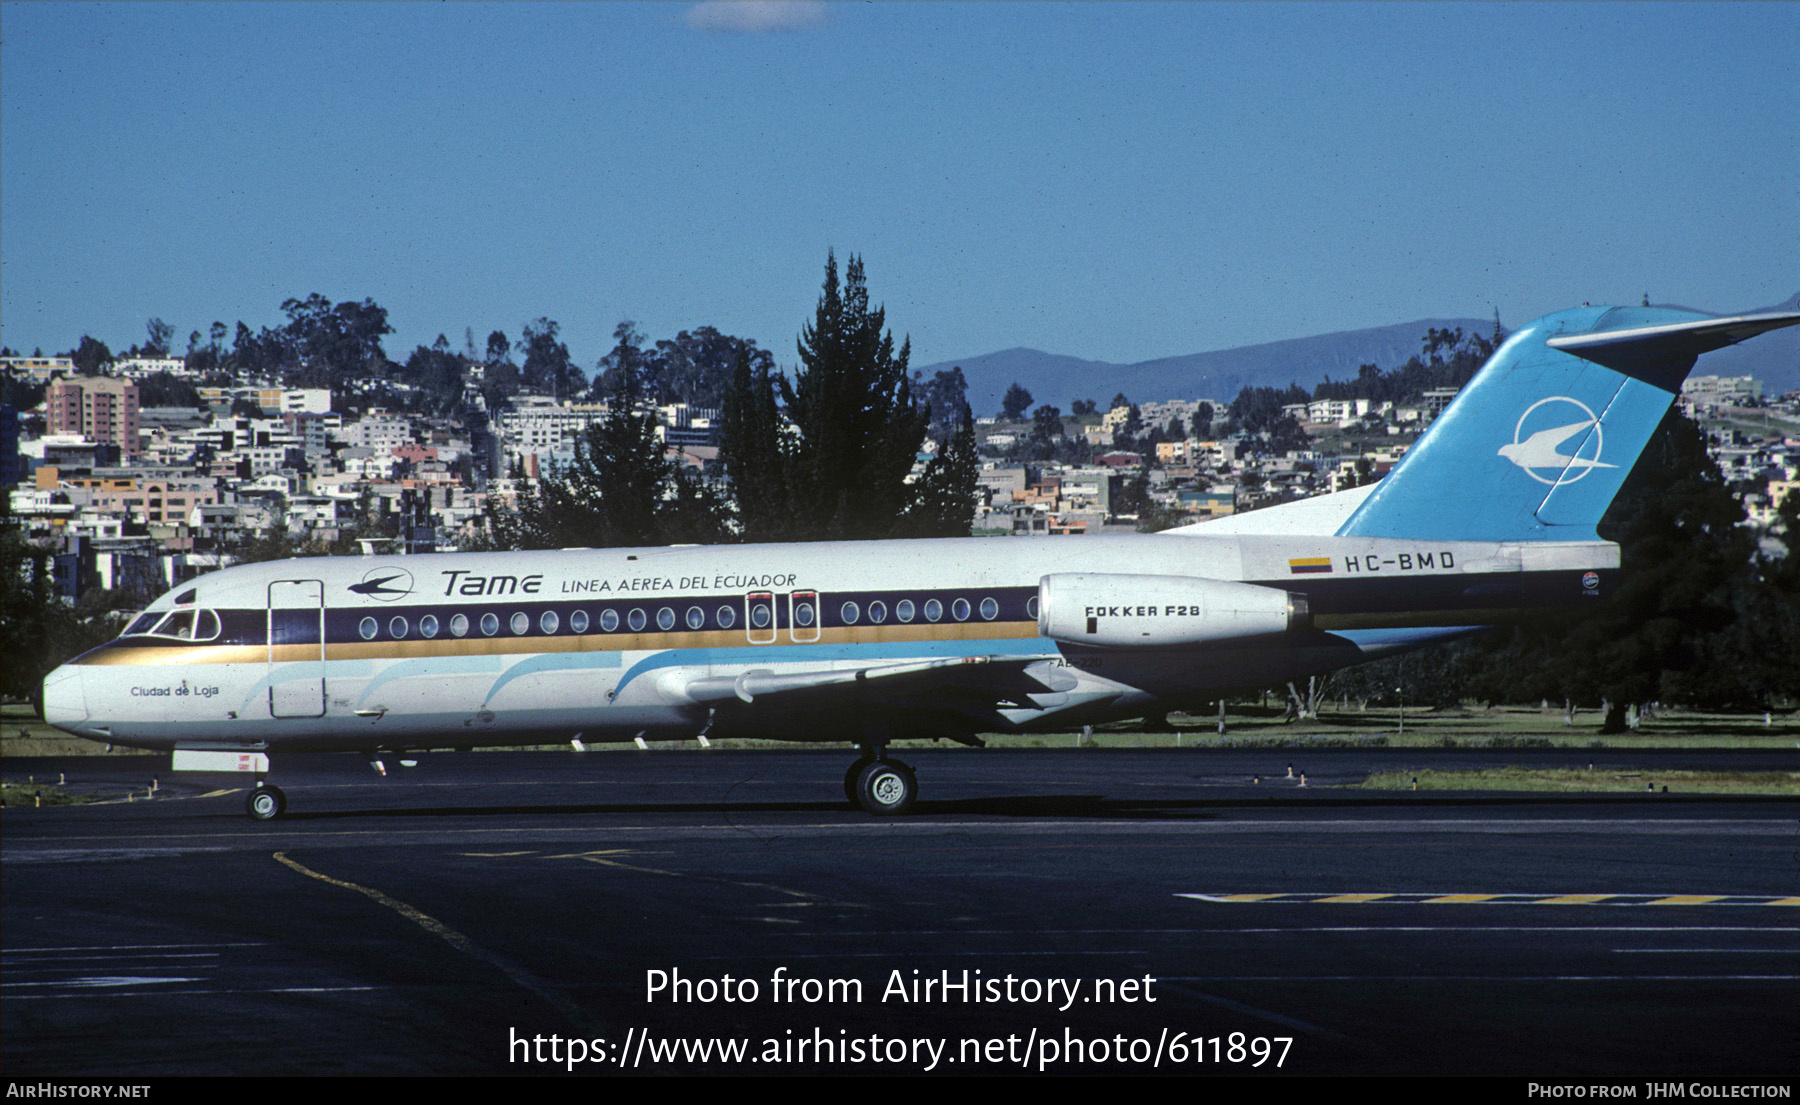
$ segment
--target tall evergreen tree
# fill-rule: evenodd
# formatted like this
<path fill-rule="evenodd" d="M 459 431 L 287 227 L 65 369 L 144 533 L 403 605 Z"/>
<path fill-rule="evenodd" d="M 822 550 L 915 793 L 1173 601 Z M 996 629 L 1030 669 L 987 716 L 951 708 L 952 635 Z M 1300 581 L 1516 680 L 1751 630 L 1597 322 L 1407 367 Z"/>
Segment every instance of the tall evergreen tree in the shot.
<path fill-rule="evenodd" d="M 723 400 L 720 440 L 720 460 L 731 483 L 739 535 L 746 541 L 782 540 L 794 533 L 781 417 L 776 398 L 775 375 L 769 358 L 754 358 L 747 344 L 739 350 Z"/>
<path fill-rule="evenodd" d="M 974 433 L 974 417 L 965 401 L 954 433 L 940 443 L 939 449 L 914 484 L 915 500 L 908 506 L 901 535 L 911 537 L 963 537 L 969 535 L 973 523 L 980 468 Z"/>
<path fill-rule="evenodd" d="M 780 378 L 783 399 L 797 435 L 789 457 L 798 535 L 806 539 L 865 539 L 892 536 L 901 527 L 913 491 L 906 481 L 926 432 L 928 415 L 913 404 L 907 372 L 910 344 L 904 341 L 897 351 L 882 308 L 870 306 L 861 258 L 850 256 L 840 290 L 835 255 L 828 255 L 826 278 L 813 322 L 805 328 L 797 344 L 801 366 L 792 385 Z"/>

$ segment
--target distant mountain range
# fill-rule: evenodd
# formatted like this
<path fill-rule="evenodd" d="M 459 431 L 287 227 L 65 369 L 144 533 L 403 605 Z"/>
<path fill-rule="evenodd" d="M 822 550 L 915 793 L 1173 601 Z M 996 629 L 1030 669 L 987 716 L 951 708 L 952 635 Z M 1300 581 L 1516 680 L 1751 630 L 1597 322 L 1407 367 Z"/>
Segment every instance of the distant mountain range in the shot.
<path fill-rule="evenodd" d="M 1492 331 L 1492 319 L 1432 319 L 1126 364 L 1089 360 L 1022 347 L 917 367 L 927 379 L 938 371 L 960 366 L 968 383 L 968 398 L 976 416 L 992 416 L 999 410 L 1005 391 L 1015 380 L 1031 392 L 1036 402 L 1056 405 L 1066 413 L 1074 399 L 1093 399 L 1103 411 L 1113 396 L 1121 391 L 1134 402 L 1200 398 L 1229 401 L 1245 386 L 1279 387 L 1297 384 L 1309 391 L 1326 378 L 1353 379 L 1362 363 L 1392 369 L 1419 352 L 1423 337 L 1431 327 L 1486 334 Z M 1800 388 L 1800 327 L 1768 333 L 1745 345 L 1715 352 L 1703 359 L 1695 372 L 1725 376 L 1754 375 L 1763 381 L 1766 396 Z M 1732 313 L 1750 313 L 1800 309 L 1800 293 L 1783 304 Z"/>

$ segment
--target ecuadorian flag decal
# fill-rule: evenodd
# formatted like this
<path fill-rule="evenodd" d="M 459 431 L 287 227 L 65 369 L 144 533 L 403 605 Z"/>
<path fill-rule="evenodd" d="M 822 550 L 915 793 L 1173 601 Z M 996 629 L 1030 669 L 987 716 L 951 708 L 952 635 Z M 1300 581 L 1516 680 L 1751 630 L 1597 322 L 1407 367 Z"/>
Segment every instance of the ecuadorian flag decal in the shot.
<path fill-rule="evenodd" d="M 1290 574 L 1315 574 L 1330 573 L 1332 569 L 1331 557 L 1310 557 L 1308 558 L 1289 558 Z"/>

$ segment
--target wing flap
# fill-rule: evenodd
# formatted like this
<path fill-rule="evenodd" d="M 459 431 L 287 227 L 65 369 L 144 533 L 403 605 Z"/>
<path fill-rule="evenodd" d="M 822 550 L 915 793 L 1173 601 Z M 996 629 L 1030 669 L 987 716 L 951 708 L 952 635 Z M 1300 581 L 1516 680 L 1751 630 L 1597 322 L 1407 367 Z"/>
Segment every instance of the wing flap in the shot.
<path fill-rule="evenodd" d="M 734 676 L 702 676 L 679 683 L 680 694 L 695 703 L 714 704 L 735 701 L 750 704 L 775 700 L 786 702 L 832 693 L 861 693 L 883 699 L 908 694 L 917 699 L 922 684 L 936 691 L 977 688 L 989 702 L 1012 702 L 1069 691 L 1078 683 L 1072 675 L 1039 658 L 985 655 L 943 658 L 849 669 L 778 672 L 766 669 L 749 670 Z"/>

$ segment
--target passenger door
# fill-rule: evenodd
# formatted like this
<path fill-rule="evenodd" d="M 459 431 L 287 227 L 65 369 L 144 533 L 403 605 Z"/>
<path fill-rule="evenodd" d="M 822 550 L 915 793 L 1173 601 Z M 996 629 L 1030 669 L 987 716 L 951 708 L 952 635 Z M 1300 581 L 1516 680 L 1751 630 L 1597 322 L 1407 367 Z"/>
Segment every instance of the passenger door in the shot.
<path fill-rule="evenodd" d="M 273 718 L 310 718 L 323 716 L 326 708 L 323 585 L 318 579 L 271 582 L 268 591 L 268 669 L 270 713 Z"/>

